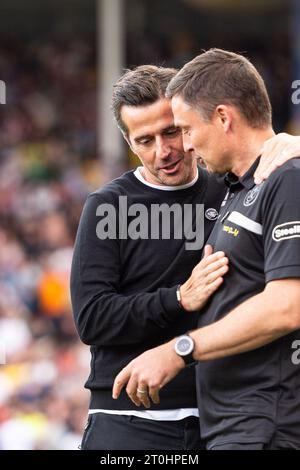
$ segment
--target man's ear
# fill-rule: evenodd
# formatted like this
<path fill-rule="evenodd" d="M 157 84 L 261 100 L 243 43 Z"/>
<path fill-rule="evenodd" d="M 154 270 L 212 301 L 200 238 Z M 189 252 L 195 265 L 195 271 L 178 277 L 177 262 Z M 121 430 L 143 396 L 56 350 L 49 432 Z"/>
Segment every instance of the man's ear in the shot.
<path fill-rule="evenodd" d="M 229 107 L 225 105 L 218 105 L 216 108 L 215 112 L 215 116 L 218 122 L 223 128 L 224 132 L 226 133 L 229 131 L 232 124 L 232 113 Z"/>

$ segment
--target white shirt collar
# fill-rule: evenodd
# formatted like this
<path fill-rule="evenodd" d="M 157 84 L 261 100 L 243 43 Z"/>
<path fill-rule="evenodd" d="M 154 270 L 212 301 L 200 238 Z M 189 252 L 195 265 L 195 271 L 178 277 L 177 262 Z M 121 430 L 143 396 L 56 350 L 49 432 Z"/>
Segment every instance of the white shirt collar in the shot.
<path fill-rule="evenodd" d="M 134 172 L 135 177 L 141 182 L 147 186 L 148 186 L 155 189 L 166 191 L 170 191 L 181 190 L 186 189 L 192 186 L 197 182 L 199 173 L 198 166 L 197 169 L 197 173 L 195 177 L 191 182 L 181 185 L 174 186 L 160 185 L 153 184 L 146 181 L 141 172 L 141 171 L 143 167 L 138 167 Z"/>

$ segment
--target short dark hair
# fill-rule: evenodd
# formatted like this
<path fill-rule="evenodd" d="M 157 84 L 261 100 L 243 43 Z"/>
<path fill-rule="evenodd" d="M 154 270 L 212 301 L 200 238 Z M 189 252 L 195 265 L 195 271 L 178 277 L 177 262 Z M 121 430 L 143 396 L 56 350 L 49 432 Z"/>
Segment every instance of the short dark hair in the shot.
<path fill-rule="evenodd" d="M 118 125 L 123 132 L 127 133 L 127 129 L 121 118 L 121 109 L 123 105 L 136 106 L 142 106 L 154 103 L 158 100 L 164 98 L 167 87 L 171 79 L 176 75 L 177 69 L 160 67 L 152 65 L 143 65 L 131 70 L 127 70 L 116 83 L 113 88 L 112 103 L 112 109 Z"/>
<path fill-rule="evenodd" d="M 204 120 L 210 121 L 214 111 L 219 104 L 227 104 L 234 105 L 252 128 L 265 128 L 271 125 L 272 117 L 272 109 L 264 81 L 252 63 L 242 55 L 219 49 L 213 48 L 199 55 L 185 65 L 170 82 L 165 95 L 170 98 L 179 94 L 186 103 L 197 108 Z"/>

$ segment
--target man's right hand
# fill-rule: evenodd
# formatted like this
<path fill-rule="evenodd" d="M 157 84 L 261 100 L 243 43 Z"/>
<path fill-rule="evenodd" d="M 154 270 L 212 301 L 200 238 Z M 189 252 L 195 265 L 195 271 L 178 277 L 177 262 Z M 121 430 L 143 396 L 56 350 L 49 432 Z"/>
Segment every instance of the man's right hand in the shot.
<path fill-rule="evenodd" d="M 204 256 L 200 262 L 195 266 L 189 279 L 180 287 L 181 303 L 183 308 L 187 311 L 196 311 L 202 309 L 212 294 L 219 288 L 223 281 L 223 277 L 229 269 L 228 264 L 229 261 L 224 252 L 220 251 L 215 253 L 210 245 L 206 245 L 204 249 Z"/>

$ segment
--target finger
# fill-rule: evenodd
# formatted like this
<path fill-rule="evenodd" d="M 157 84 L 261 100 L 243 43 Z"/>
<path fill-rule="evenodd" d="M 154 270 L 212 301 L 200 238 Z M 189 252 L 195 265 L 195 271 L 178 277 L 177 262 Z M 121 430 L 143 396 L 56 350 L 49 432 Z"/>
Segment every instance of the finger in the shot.
<path fill-rule="evenodd" d="M 203 259 L 208 257 L 209 255 L 213 254 L 213 249 L 211 245 L 205 245 L 204 250 Z"/>
<path fill-rule="evenodd" d="M 114 381 L 112 395 L 113 399 L 117 399 L 119 396 L 122 390 L 129 380 L 131 375 L 131 372 L 129 367 L 125 367 L 116 377 Z"/>
<path fill-rule="evenodd" d="M 132 376 L 131 377 L 128 382 L 126 389 L 126 392 L 131 401 L 137 406 L 139 407 L 141 404 L 140 395 L 137 394 L 138 384 L 138 379 Z"/>
<path fill-rule="evenodd" d="M 142 404 L 139 397 L 138 398 L 137 394 L 133 392 L 133 393 L 130 394 L 128 393 L 127 392 L 128 396 L 133 403 L 138 407 Z"/>
<path fill-rule="evenodd" d="M 258 166 L 254 174 L 254 178 L 257 179 L 262 179 L 263 174 L 274 160 L 280 153 L 282 151 L 281 142 L 273 141 L 266 141 L 263 146 L 261 150 L 261 158 Z"/>
<path fill-rule="evenodd" d="M 227 257 L 222 257 L 216 261 L 211 263 L 204 268 L 203 270 L 203 274 L 206 276 L 222 267 L 223 266 L 227 264 L 228 264 L 229 261 Z"/>
<path fill-rule="evenodd" d="M 264 173 L 260 174 L 258 176 L 254 176 L 254 181 L 255 185 L 260 185 L 266 178 L 264 177 Z"/>
<path fill-rule="evenodd" d="M 136 389 L 136 395 L 139 400 L 144 406 L 146 408 L 150 408 L 150 401 L 148 393 L 148 387 L 146 383 L 146 382 L 141 381 L 143 382 L 138 383 Z"/>
<path fill-rule="evenodd" d="M 263 152 L 256 170 L 254 174 L 254 176 L 260 176 L 268 167 L 272 161 L 273 159 L 274 151 L 274 147 L 273 145 L 271 150 L 267 147 L 265 147 L 265 149 Z M 267 150 L 268 148 L 268 152 L 267 154 Z"/>
<path fill-rule="evenodd" d="M 270 175 L 273 172 L 280 166 L 277 162 L 277 160 L 273 160 L 273 161 L 264 171 L 261 175 L 260 179 L 263 181 L 267 179 Z"/>
<path fill-rule="evenodd" d="M 141 394 L 143 395 L 137 394 L 137 395 L 141 403 L 144 407 L 148 409 L 149 407 L 150 409 L 150 399 L 148 395 L 148 391 L 146 394 Z"/>
<path fill-rule="evenodd" d="M 272 172 L 273 172 L 278 168 L 283 165 L 288 161 L 293 158 L 295 158 L 298 156 L 298 152 L 294 149 L 295 150 L 288 150 L 288 149 L 285 144 L 285 146 L 283 149 L 270 164 L 262 173 L 261 176 L 261 180 L 264 180 L 268 178 Z"/>
<path fill-rule="evenodd" d="M 260 176 L 254 176 L 254 183 L 257 185 L 261 184 L 264 180 L 262 176 L 258 175 Z"/>
<path fill-rule="evenodd" d="M 285 149 L 287 145 L 282 136 L 277 135 L 266 141 L 265 142 L 261 150 L 261 158 L 258 166 L 253 176 L 260 176 L 266 171 L 268 167 L 281 153 Z"/>
<path fill-rule="evenodd" d="M 209 255 L 205 258 L 202 258 L 202 259 L 198 264 L 197 266 L 203 265 L 201 266 L 206 266 L 211 263 L 218 260 L 219 259 L 225 256 L 225 254 L 223 251 L 220 251 L 213 253 Z"/>
<path fill-rule="evenodd" d="M 217 270 L 213 272 L 207 276 L 207 284 L 211 284 L 212 283 L 217 279 L 220 277 L 224 276 L 228 271 L 229 269 L 228 265 L 225 265 L 223 266 Z"/>
<path fill-rule="evenodd" d="M 282 165 L 291 159 L 295 158 L 299 158 L 300 152 L 300 148 L 296 148 L 296 147 L 291 148 L 285 147 L 281 152 L 276 158 L 276 161 L 277 167 L 283 166 Z"/>
<path fill-rule="evenodd" d="M 160 402 L 159 392 L 159 388 L 155 387 L 149 387 L 149 395 L 151 399 L 154 404 L 159 404 Z"/>
<path fill-rule="evenodd" d="M 275 146 L 276 148 L 276 142 L 272 141 L 266 141 L 260 150 L 261 157 L 257 168 L 255 172 L 255 175 L 260 173 L 265 170 L 268 165 L 272 159 L 272 151 L 273 153 Z"/>
<path fill-rule="evenodd" d="M 209 289 L 208 291 L 209 295 L 211 295 L 220 287 L 224 280 L 223 277 L 218 277 L 216 280 L 209 284 L 208 289 Z"/>
<path fill-rule="evenodd" d="M 289 160 L 295 158 L 299 156 L 300 148 L 298 143 L 298 139 L 285 133 L 281 133 L 276 136 L 265 142 L 263 148 L 262 157 L 259 165 L 254 175 L 254 180 L 256 184 L 259 184 L 268 177 L 271 173 L 275 169 L 281 166 Z M 273 162 L 276 164 L 275 168 L 270 166 Z"/>
<path fill-rule="evenodd" d="M 196 266 L 197 267 L 193 268 L 197 270 L 198 268 L 201 270 L 205 268 L 209 265 L 216 261 L 217 261 L 225 256 L 225 254 L 223 251 L 219 251 L 212 254 L 207 256 L 207 257 L 202 259 Z"/>

